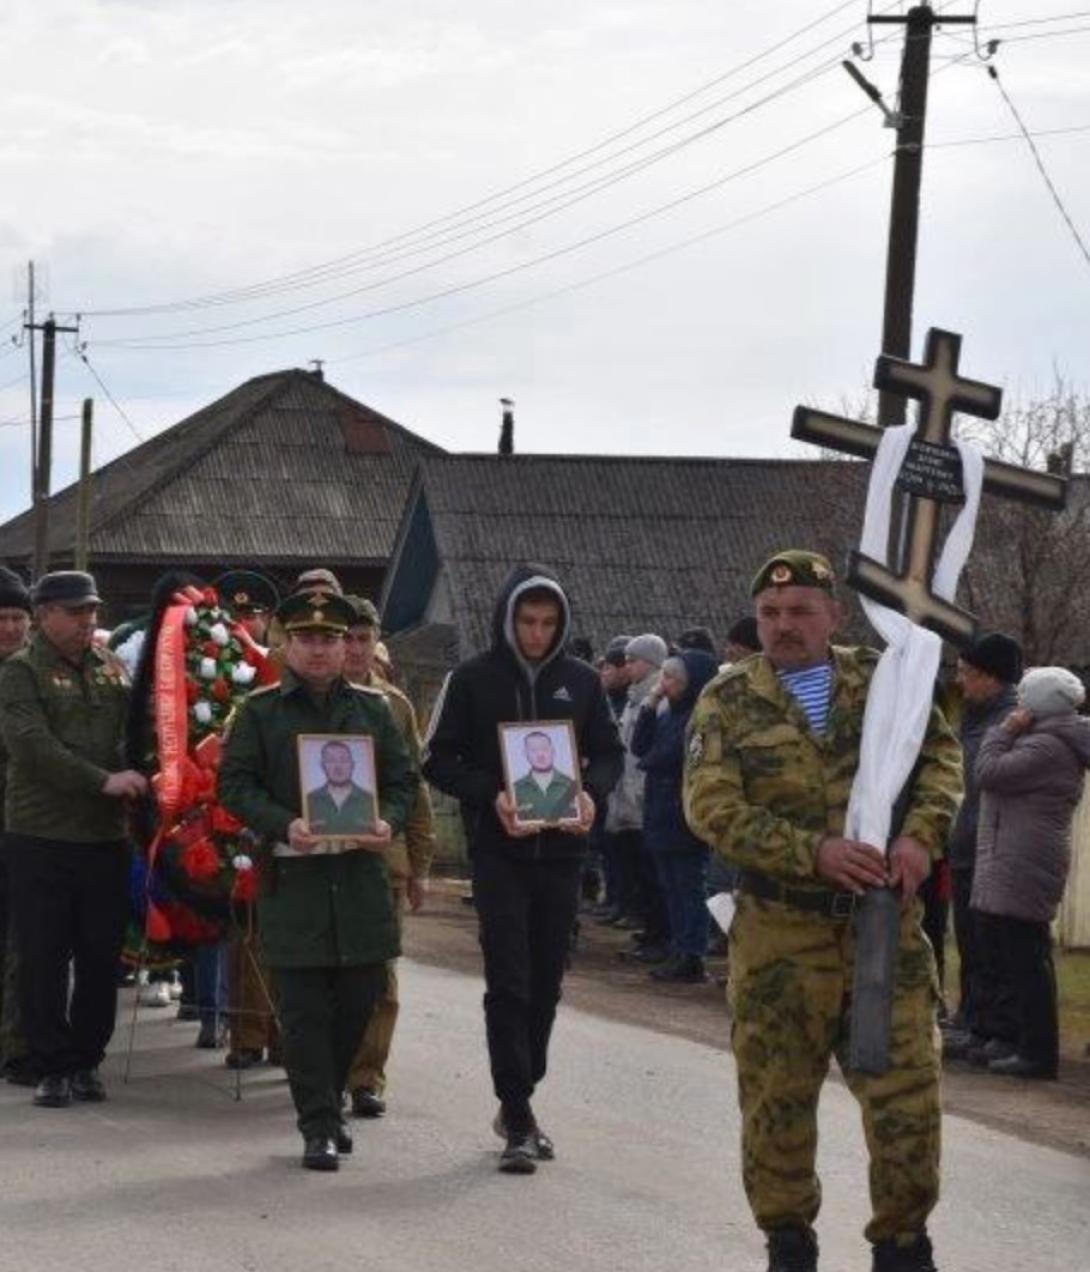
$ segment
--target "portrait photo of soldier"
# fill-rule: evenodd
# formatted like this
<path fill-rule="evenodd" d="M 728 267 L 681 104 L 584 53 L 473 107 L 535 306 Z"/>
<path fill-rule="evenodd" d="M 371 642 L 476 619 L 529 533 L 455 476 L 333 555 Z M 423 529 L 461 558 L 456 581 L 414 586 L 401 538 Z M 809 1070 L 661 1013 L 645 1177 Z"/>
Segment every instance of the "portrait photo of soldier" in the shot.
<path fill-rule="evenodd" d="M 308 735 L 299 738 L 300 770 L 302 780 L 304 817 L 312 834 L 331 840 L 348 839 L 371 833 L 376 822 L 375 772 L 369 737 Z"/>
<path fill-rule="evenodd" d="M 515 820 L 524 824 L 537 822 L 553 824 L 578 820 L 579 768 L 575 745 L 568 722 L 546 722 L 533 725 L 501 725 L 504 760 L 512 802 L 516 810 Z"/>

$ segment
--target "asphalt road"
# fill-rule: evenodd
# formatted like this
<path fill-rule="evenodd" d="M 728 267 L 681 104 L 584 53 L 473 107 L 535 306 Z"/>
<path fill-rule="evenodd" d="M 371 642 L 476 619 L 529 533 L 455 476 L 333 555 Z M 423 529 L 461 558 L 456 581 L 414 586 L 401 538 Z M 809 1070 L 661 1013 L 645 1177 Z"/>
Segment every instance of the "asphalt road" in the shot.
<path fill-rule="evenodd" d="M 38 1111 L 22 1089 L 0 1086 L 0 1272 L 228 1272 L 319 1272 L 359 1268 L 374 1272 L 529 1272 L 582 1269 L 606 1272 L 745 1272 L 764 1269 L 763 1243 L 751 1225 L 740 1186 L 732 1060 L 711 1047 L 563 1009 L 554 1042 L 554 1069 L 537 1104 L 539 1118 L 557 1141 L 559 1159 L 528 1179 L 498 1175 L 477 979 L 406 962 L 389 1115 L 382 1121 L 356 1125 L 356 1152 L 335 1176 L 301 1171 L 287 1088 L 279 1070 L 246 1073 L 240 1103 L 221 1055 L 194 1050 L 195 1026 L 176 1023 L 171 1010 L 140 1012 L 130 1082 L 120 1082 L 128 1036 L 126 1018 L 106 1067 L 112 1098 L 105 1105 Z M 1086 1159 L 1035 1146 L 957 1118 L 946 1122 L 945 1197 L 931 1227 L 943 1272 L 1029 1272 L 1090 1266 L 1090 1166 Z M 855 1105 L 842 1086 L 828 1085 L 823 1100 L 821 1158 L 826 1203 L 820 1222 L 824 1269 L 867 1272 L 870 1254 L 860 1234 L 867 1217 L 865 1158 Z"/>

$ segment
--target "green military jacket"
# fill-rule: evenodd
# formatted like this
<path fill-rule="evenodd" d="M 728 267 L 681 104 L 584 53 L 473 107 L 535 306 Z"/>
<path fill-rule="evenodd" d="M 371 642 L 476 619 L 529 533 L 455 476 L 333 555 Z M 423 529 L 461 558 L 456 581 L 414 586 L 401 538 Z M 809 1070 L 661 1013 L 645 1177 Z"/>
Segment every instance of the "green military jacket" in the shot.
<path fill-rule="evenodd" d="M 109 774 L 123 769 L 123 737 L 128 698 L 128 682 L 122 665 L 111 653 L 94 646 L 86 652 L 78 665 L 68 661 L 39 631 L 26 648 L 10 656 L 0 669 L 0 730 L 8 756 L 5 813 L 6 829 L 13 833 L 77 843 L 119 840 L 124 836 L 123 801 L 101 793 Z"/>
<path fill-rule="evenodd" d="M 802 710 L 782 684 L 767 657 L 758 654 L 718 675 L 704 690 L 691 717 L 683 790 L 684 812 L 693 832 L 733 864 L 792 882 L 818 882 L 815 869 L 817 847 L 825 836 L 843 834 L 850 791 L 858 764 L 863 716 L 869 686 L 879 655 L 871 649 L 833 647 L 834 676 L 826 734 L 814 735 Z M 917 838 L 937 859 L 957 811 L 962 793 L 961 749 L 940 711 L 933 709 L 899 833 Z"/>
<path fill-rule="evenodd" d="M 403 834 L 395 836 L 387 856 L 387 867 L 396 886 L 403 886 L 410 877 L 421 879 L 427 878 L 435 850 L 435 837 L 433 813 L 428 786 L 423 780 L 419 786 L 415 802 L 407 820 Z M 395 721 L 408 746 L 414 766 L 419 768 L 422 744 L 413 704 L 403 691 L 378 677 L 372 672 L 367 684 L 380 690 L 386 697 Z"/>
<path fill-rule="evenodd" d="M 514 783 L 514 796 L 520 820 L 556 821 L 562 818 L 578 816 L 576 802 L 577 788 L 573 779 L 555 771 L 548 786 L 543 789 L 529 773 Z"/>
<path fill-rule="evenodd" d="M 8 755 L 3 740 L 2 730 L 0 730 L 0 830 L 4 829 L 4 809 L 6 794 Z M 10 654 L 0 660 L 0 668 L 7 660 Z"/>
<path fill-rule="evenodd" d="M 371 827 L 375 820 L 375 807 L 372 795 L 353 783 L 350 793 L 343 803 L 338 805 L 326 787 L 308 792 L 306 801 L 309 827 L 312 833 L 334 836 L 361 834 L 360 827 Z"/>
<path fill-rule="evenodd" d="M 420 780 L 382 692 L 338 680 L 323 701 L 314 697 L 288 669 L 279 684 L 253 692 L 241 705 L 229 726 L 219 777 L 219 798 L 225 807 L 265 841 L 266 847 L 287 842 L 289 824 L 302 814 L 297 742 L 299 734 L 369 735 L 373 739 L 379 796 L 379 812 L 395 833 L 402 829 Z M 358 850 L 336 854 L 283 858 L 263 851 L 258 909 L 263 950 L 270 967 L 335 966 L 380 963 L 398 956 L 399 944 L 388 873 L 382 854 Z"/>

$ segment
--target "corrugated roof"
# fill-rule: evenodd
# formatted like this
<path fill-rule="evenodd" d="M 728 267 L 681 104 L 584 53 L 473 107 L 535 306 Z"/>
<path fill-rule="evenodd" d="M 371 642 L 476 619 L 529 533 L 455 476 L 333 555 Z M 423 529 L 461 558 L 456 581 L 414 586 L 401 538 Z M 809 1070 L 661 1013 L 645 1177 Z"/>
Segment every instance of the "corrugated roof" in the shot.
<path fill-rule="evenodd" d="M 442 454 L 442 450 L 305 371 L 289 370 L 255 378 L 95 473 L 90 552 L 92 560 L 118 559 L 264 561 L 307 559 L 381 564 L 388 560 L 414 469 L 422 457 Z M 50 525 L 51 552 L 71 553 L 75 530 L 76 486 L 72 486 L 52 497 Z M 26 512 L 0 528 L 0 553 L 14 560 L 26 559 L 32 550 L 33 520 Z"/>
<path fill-rule="evenodd" d="M 750 608 L 748 586 L 761 561 L 783 547 L 809 544 L 832 550 L 815 517 L 815 484 L 825 477 L 846 488 L 857 525 L 866 472 L 864 465 L 807 461 L 525 456 L 447 456 L 423 461 L 418 485 L 428 508 L 464 651 L 486 643 L 493 601 L 513 561 L 534 560 L 557 570 L 573 604 L 575 633 L 588 636 L 599 650 L 617 632 L 652 630 L 675 636 L 688 625 L 707 624 L 718 634 Z"/>
<path fill-rule="evenodd" d="M 575 634 L 586 635 L 599 651 L 614 634 L 652 630 L 673 638 L 688 626 L 705 623 L 719 639 L 733 620 L 751 611 L 749 583 L 762 562 L 785 547 L 810 547 L 827 553 L 840 573 L 861 529 L 869 464 L 839 461 L 524 456 L 439 456 L 422 461 L 416 490 L 427 506 L 463 655 L 488 643 L 493 601 L 513 562 L 533 559 L 556 570 L 572 600 Z M 1012 556 L 1018 514 L 986 496 L 963 604 L 975 606 L 984 628 L 1004 628 L 1020 638 L 1030 637 L 1022 607 L 1024 570 Z M 1036 611 L 1038 624 L 1048 623 L 1057 604 L 1087 608 L 1082 596 L 1090 592 L 1090 523 L 1087 482 L 1076 478 L 1066 519 L 1076 538 L 1068 537 L 1068 553 L 1075 562 L 1086 561 L 1087 586 L 1053 599 L 1058 579 Z M 1090 631 L 1084 622 L 1070 625 L 1052 655 L 1074 665 L 1090 665 Z M 847 631 L 872 639 L 854 599 L 848 594 Z M 413 568 L 412 562 L 395 560 L 394 569 Z"/>

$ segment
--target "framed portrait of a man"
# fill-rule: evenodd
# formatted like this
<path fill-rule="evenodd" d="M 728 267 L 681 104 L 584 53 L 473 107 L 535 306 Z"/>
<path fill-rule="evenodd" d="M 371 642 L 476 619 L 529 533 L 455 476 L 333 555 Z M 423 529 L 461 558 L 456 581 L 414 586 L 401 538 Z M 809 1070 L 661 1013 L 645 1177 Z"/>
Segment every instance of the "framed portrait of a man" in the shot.
<path fill-rule="evenodd" d="M 308 734 L 297 738 L 302 814 L 311 833 L 334 844 L 374 834 L 378 817 L 377 785 L 373 741 L 369 736 Z"/>
<path fill-rule="evenodd" d="M 515 811 L 515 821 L 524 824 L 549 824 L 578 823 L 580 819 L 579 798 L 582 789 L 579 758 L 574 730 L 570 721 L 543 721 L 500 724 L 499 730 L 506 791 Z"/>

